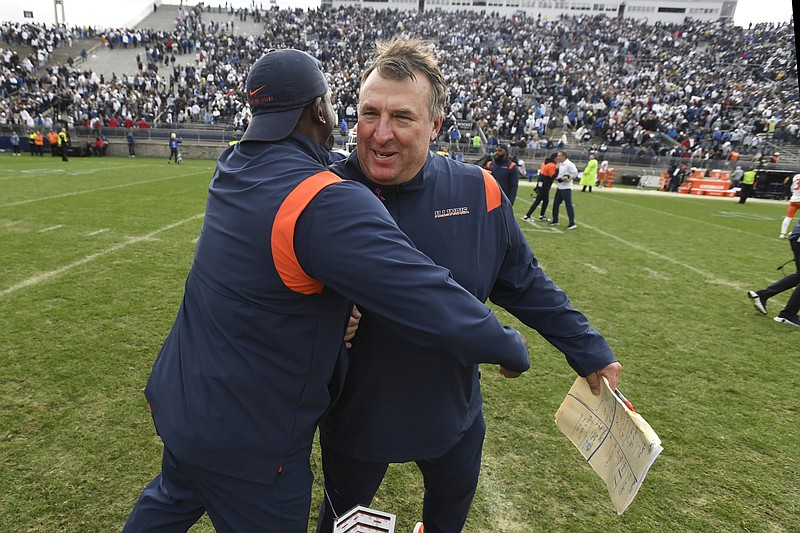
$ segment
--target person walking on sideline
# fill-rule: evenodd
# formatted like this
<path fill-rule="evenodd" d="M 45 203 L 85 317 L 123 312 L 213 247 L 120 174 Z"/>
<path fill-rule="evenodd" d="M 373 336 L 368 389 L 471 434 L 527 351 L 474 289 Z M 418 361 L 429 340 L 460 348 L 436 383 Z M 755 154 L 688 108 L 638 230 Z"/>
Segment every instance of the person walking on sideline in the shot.
<path fill-rule="evenodd" d="M 739 194 L 740 198 L 738 204 L 745 204 L 746 200 L 750 195 L 753 189 L 756 178 L 756 168 L 751 168 L 744 172 L 741 179 L 740 190 Z"/>
<path fill-rule="evenodd" d="M 558 171 L 555 162 L 556 153 L 545 159 L 539 170 L 537 192 L 536 198 L 522 219 L 530 222 L 532 214 L 541 202 L 541 211 L 538 219 L 547 223 L 548 219 L 545 214 L 549 203 L 549 196 L 551 187 Z"/>
<path fill-rule="evenodd" d="M 578 174 L 577 168 L 571 160 L 569 160 L 567 152 L 563 151 L 559 151 L 556 158 L 558 169 L 556 184 L 557 189 L 554 197 L 551 226 L 559 226 L 558 221 L 560 206 L 564 202 L 569 220 L 566 230 L 572 230 L 578 228 L 575 222 L 574 209 L 572 201 L 573 183 Z"/>
<path fill-rule="evenodd" d="M 800 206 L 800 174 L 796 174 L 791 178 L 790 191 L 791 195 L 790 197 L 786 215 L 781 225 L 781 231 L 779 237 L 783 239 L 787 238 L 787 232 L 790 224 Z"/>
<path fill-rule="evenodd" d="M 452 273 L 453 279 L 483 302 L 488 298 L 534 329 L 565 354 L 570 365 L 598 394 L 601 374 L 616 386 L 621 368 L 605 340 L 541 269 L 517 223 L 510 200 L 491 174 L 477 166 L 432 154 L 428 143 L 438 137 L 444 118 L 447 85 L 434 55 L 423 40 L 398 38 L 376 44 L 378 55 L 362 75 L 359 99 L 359 124 L 357 148 L 346 160 L 336 162 L 330 168 L 343 177 L 363 183 L 384 205 L 416 247 Z M 350 364 L 342 395 L 319 426 L 325 489 L 317 532 L 331 533 L 334 517 L 358 504 L 370 505 L 390 463 L 415 461 L 425 480 L 421 527 L 432 533 L 461 532 L 477 487 L 485 432 L 479 367 L 446 360 L 413 339 L 389 329 L 368 304 L 356 301 L 363 314 L 349 354 Z"/>
<path fill-rule="evenodd" d="M 345 341 L 353 332 L 348 326 L 354 300 L 378 315 L 388 331 L 413 339 L 442 358 L 452 358 L 465 367 L 480 362 L 499 364 L 503 373 L 512 378 L 527 370 L 530 363 L 524 339 L 518 331 L 502 326 L 493 313 L 410 243 L 372 192 L 357 183 L 345 181 L 328 171 L 329 152 L 325 147 L 337 122 L 329 87 L 319 61 L 300 50 L 284 49 L 269 52 L 254 63 L 245 82 L 252 119 L 240 142 L 223 150 L 210 183 L 203 225 L 177 317 L 152 369 L 144 392 L 155 427 L 163 443 L 161 472 L 146 486 L 122 531 L 187 531 L 206 511 L 217 532 L 307 532 L 313 477 L 310 455 L 318 421 L 340 394 L 348 360 Z"/>
<path fill-rule="evenodd" d="M 796 271 L 784 277 L 762 290 L 750 291 L 747 294 L 756 309 L 762 314 L 767 315 L 767 300 L 772 297 L 782 292 L 792 289 L 794 290 L 785 306 L 774 319 L 777 322 L 800 327 L 800 318 L 798 314 L 800 310 L 800 241 L 800 223 L 796 223 L 788 238 L 793 255 Z"/>

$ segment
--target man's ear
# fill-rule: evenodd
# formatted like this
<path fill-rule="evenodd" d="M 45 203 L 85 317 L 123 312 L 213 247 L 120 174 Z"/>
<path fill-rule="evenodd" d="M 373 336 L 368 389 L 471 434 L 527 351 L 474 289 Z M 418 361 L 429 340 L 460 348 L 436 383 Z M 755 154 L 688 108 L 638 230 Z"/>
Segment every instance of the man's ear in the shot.
<path fill-rule="evenodd" d="M 322 97 L 317 97 L 311 105 L 311 117 L 315 122 L 323 124 L 326 123 L 325 117 L 324 106 Z"/>
<path fill-rule="evenodd" d="M 439 115 L 434 121 L 430 139 L 430 141 L 434 141 L 437 137 L 441 129 L 443 122 L 443 116 Z"/>

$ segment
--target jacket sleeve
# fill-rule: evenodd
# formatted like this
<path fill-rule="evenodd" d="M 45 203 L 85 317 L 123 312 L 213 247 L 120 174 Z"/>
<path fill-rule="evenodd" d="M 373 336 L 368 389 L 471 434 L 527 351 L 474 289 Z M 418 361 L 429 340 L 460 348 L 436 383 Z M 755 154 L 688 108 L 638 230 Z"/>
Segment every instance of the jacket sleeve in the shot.
<path fill-rule="evenodd" d="M 600 369 L 617 360 L 604 337 L 590 326 L 588 319 L 579 311 L 573 308 L 566 294 L 542 270 L 515 220 L 510 205 L 504 202 L 498 215 L 508 236 L 507 252 L 490 295 L 490 301 L 504 308 L 526 325 L 534 329 L 555 347 L 563 353 L 571 367 L 582 377 Z"/>
<path fill-rule="evenodd" d="M 416 248 L 398 227 L 379 200 L 363 185 L 348 180 L 327 187 L 315 197 L 299 218 L 295 232 L 295 249 L 299 264 L 308 275 L 378 316 L 385 324 L 417 343 L 465 366 L 478 363 L 493 363 L 518 372 L 526 371 L 530 365 L 528 353 L 513 328 L 502 326 L 490 310 L 451 278 L 448 270 L 438 266 Z"/>

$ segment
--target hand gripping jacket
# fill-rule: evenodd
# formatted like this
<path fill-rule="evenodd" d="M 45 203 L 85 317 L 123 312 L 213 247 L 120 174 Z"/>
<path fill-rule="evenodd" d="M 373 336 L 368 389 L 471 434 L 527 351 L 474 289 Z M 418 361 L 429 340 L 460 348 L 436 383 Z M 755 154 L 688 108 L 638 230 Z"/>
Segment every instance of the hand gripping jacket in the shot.
<path fill-rule="evenodd" d="M 297 134 L 277 143 L 241 142 L 223 151 L 209 189 L 205 218 L 178 315 L 155 363 L 145 391 L 157 429 L 166 447 L 182 461 L 232 476 L 266 482 L 299 460 L 307 462 L 316 425 L 340 390 L 347 363 L 343 337 L 352 301 L 357 301 L 386 321 L 387 328 L 399 336 L 412 338 L 438 357 L 452 358 L 460 367 L 490 361 L 521 372 L 529 367 L 529 359 L 514 330 L 502 327 L 490 311 L 411 245 L 373 194 L 359 183 L 343 181 L 324 170 L 328 154 L 308 138 Z"/>

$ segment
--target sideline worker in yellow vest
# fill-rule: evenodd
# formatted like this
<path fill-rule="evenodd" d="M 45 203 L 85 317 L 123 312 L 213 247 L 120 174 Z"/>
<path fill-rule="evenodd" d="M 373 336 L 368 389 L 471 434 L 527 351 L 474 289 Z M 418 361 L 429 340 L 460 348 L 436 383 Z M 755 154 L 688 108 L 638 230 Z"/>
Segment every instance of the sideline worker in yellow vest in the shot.
<path fill-rule="evenodd" d="M 754 184 L 756 180 L 756 170 L 752 168 L 746 171 L 745 171 L 742 177 L 740 187 L 739 200 L 739 204 L 744 204 L 754 188 Z"/>
<path fill-rule="evenodd" d="M 69 138 L 65 128 L 61 128 L 61 129 L 58 135 L 58 145 L 60 150 L 62 161 L 68 161 L 68 157 L 67 153 L 69 141 Z"/>

